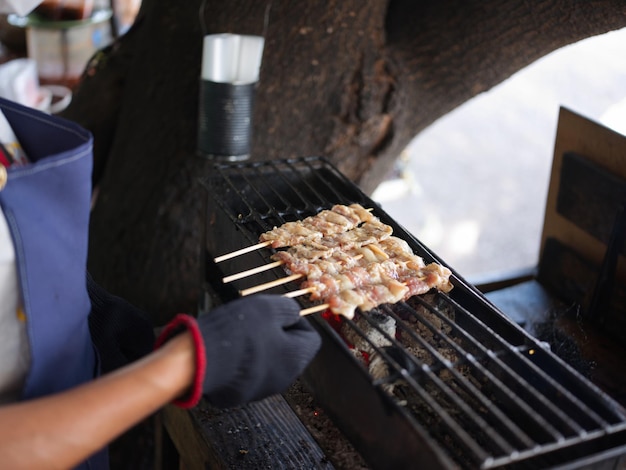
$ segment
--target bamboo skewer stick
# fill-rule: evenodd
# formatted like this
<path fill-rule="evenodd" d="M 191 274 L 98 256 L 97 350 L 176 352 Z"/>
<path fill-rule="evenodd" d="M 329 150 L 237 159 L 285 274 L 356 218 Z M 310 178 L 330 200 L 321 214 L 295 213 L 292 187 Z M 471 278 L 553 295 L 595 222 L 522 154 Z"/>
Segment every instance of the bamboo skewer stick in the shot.
<path fill-rule="evenodd" d="M 389 259 L 389 255 L 382 250 L 376 243 L 371 243 L 373 244 L 366 245 L 370 250 L 374 252 L 380 256 L 384 259 Z"/>
<path fill-rule="evenodd" d="M 311 287 L 307 288 L 301 289 L 284 294 L 285 297 L 292 298 L 297 297 L 305 294 L 312 293 L 315 289 Z"/>
<path fill-rule="evenodd" d="M 261 242 L 257 244 L 240 249 L 214 258 L 214 262 L 217 263 L 255 250 L 271 245 L 272 241 L 264 241 L 266 242 Z"/>
<path fill-rule="evenodd" d="M 277 261 L 261 266 L 244 271 L 228 276 L 223 278 L 223 283 L 227 283 L 262 272 L 282 265 L 285 261 Z"/>
<path fill-rule="evenodd" d="M 227 283 L 269 270 L 282 265 L 285 264 L 285 261 L 279 260 L 268 264 L 257 267 L 244 271 L 227 276 L 223 278 L 223 283 Z M 360 254 L 353 257 L 355 261 L 364 257 Z M 302 293 L 312 292 L 311 290 Z M 302 295 L 303 294 L 297 294 L 293 296 Z"/>
<path fill-rule="evenodd" d="M 245 289 L 241 290 L 240 293 L 241 296 L 245 296 L 275 287 L 292 281 L 303 277 L 303 274 L 294 274 L 289 276 L 262 284 Z"/>
<path fill-rule="evenodd" d="M 300 310 L 300 316 L 305 316 L 311 314 L 328 309 L 330 305 L 326 303 Z"/>

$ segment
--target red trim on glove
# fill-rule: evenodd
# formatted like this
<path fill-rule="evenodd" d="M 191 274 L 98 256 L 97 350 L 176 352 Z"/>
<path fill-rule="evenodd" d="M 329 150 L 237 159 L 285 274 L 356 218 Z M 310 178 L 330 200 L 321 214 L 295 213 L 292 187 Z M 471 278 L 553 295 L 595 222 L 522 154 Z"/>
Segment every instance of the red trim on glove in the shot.
<path fill-rule="evenodd" d="M 194 344 L 195 370 L 194 379 L 189 393 L 173 401 L 174 404 L 182 408 L 187 409 L 194 407 L 199 401 L 202 395 L 202 389 L 206 366 L 206 358 L 204 341 L 195 318 L 189 315 L 183 314 L 178 314 L 165 327 L 155 342 L 155 350 L 172 338 L 186 330 L 190 332 Z"/>

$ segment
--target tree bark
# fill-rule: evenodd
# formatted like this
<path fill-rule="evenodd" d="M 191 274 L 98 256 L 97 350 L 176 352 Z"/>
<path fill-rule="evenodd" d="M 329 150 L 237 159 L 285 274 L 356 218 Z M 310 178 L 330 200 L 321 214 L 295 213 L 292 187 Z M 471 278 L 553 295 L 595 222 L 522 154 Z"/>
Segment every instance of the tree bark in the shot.
<path fill-rule="evenodd" d="M 626 25 L 625 2 L 613 0 L 596 1 L 560 0 L 530 2 L 518 0 L 368 1 L 293 2 L 274 0 L 267 16 L 266 3 L 238 0 L 229 2 L 205 1 L 144 0 L 135 26 L 113 46 L 95 58 L 88 67 L 73 103 L 64 114 L 94 131 L 96 172 L 99 193 L 92 217 L 89 268 L 104 286 L 151 312 L 156 323 L 161 324 L 178 311 L 195 311 L 200 285 L 205 196 L 199 180 L 210 171 L 210 162 L 195 155 L 202 34 L 228 32 L 265 35 L 266 43 L 255 105 L 252 159 L 261 160 L 310 155 L 324 155 L 367 193 L 380 183 L 410 140 L 428 125 L 477 94 L 490 89 L 533 61 L 567 44 Z"/>

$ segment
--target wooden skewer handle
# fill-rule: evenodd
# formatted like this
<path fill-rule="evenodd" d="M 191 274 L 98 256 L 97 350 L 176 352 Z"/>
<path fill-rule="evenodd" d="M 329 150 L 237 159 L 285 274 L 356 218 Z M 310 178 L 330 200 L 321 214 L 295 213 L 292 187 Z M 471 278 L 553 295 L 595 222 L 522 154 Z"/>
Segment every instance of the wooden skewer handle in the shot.
<path fill-rule="evenodd" d="M 234 274 L 223 278 L 223 283 L 228 283 L 240 279 L 262 272 L 282 265 L 285 261 L 276 261 L 271 263 Z"/>
<path fill-rule="evenodd" d="M 218 263 L 255 250 L 261 248 L 269 246 L 273 243 L 269 240 L 263 242 L 228 253 L 222 255 L 215 258 L 213 262 Z M 372 208 L 365 209 L 370 212 L 374 210 Z"/>
<path fill-rule="evenodd" d="M 261 242 L 257 244 L 240 249 L 214 258 L 214 263 L 218 263 L 225 260 L 230 259 L 243 254 L 271 245 L 271 241 L 264 241 L 266 242 Z"/>
<path fill-rule="evenodd" d="M 304 316 L 312 314 L 321 311 L 325 310 L 329 308 L 329 304 L 321 304 L 309 308 L 303 309 L 300 312 L 300 316 Z"/>
<path fill-rule="evenodd" d="M 310 293 L 312 293 L 315 289 L 311 287 L 307 288 L 301 289 L 284 294 L 285 297 L 293 298 L 302 295 Z"/>
<path fill-rule="evenodd" d="M 240 292 L 241 296 L 245 296 L 265 290 L 269 289 L 273 287 L 281 285 L 303 277 L 303 274 L 295 274 L 290 276 L 289 276 L 262 284 L 242 290 Z"/>

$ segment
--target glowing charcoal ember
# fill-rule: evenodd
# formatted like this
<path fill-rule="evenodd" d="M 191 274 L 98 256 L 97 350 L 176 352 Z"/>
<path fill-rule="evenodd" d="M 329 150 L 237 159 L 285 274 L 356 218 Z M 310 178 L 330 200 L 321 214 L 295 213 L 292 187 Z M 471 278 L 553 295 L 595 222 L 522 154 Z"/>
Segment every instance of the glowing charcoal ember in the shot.
<path fill-rule="evenodd" d="M 364 352 L 371 356 L 375 351 L 375 347 L 381 348 L 387 346 L 391 346 L 392 342 L 387 337 L 395 338 L 396 330 L 396 321 L 391 317 L 383 313 L 377 312 L 372 312 L 369 316 L 371 322 L 367 320 L 364 316 L 360 316 L 354 320 L 356 328 L 351 327 L 347 322 L 343 324 L 340 331 L 342 335 L 345 339 L 355 350 Z M 357 331 L 364 333 L 364 335 L 357 333 Z"/>
<path fill-rule="evenodd" d="M 365 317 L 360 316 L 354 320 L 356 328 L 344 323 L 341 329 L 341 333 L 347 343 L 351 345 L 351 350 L 355 357 L 367 367 L 371 375 L 374 380 L 389 378 L 389 368 L 384 358 L 378 352 L 378 350 L 389 350 L 393 348 L 393 344 L 389 338 L 394 338 L 396 334 L 396 321 L 391 317 L 383 313 L 374 311 L 369 316 L 370 322 Z M 393 384 L 383 384 L 383 388 L 391 393 L 393 390 Z M 358 330 L 362 334 L 357 333 Z"/>

